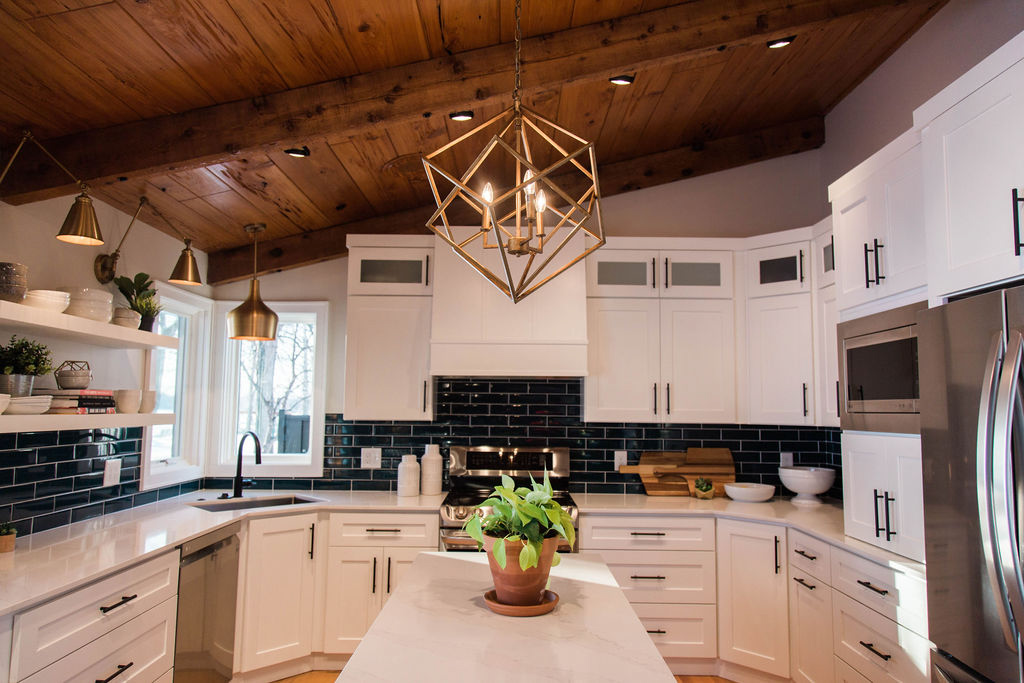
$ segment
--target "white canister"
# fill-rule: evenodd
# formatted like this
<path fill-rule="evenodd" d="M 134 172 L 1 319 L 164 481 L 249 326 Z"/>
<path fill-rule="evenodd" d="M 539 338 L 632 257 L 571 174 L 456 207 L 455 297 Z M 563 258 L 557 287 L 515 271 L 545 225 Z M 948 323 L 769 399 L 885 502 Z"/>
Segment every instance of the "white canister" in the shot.
<path fill-rule="evenodd" d="M 442 471 L 443 461 L 437 444 L 428 444 L 425 449 L 421 462 L 421 495 L 439 495 L 442 491 Z"/>
<path fill-rule="evenodd" d="M 419 496 L 420 472 L 420 468 L 415 454 L 407 454 L 403 456 L 398 468 L 397 495 L 401 497 L 415 496 Z"/>

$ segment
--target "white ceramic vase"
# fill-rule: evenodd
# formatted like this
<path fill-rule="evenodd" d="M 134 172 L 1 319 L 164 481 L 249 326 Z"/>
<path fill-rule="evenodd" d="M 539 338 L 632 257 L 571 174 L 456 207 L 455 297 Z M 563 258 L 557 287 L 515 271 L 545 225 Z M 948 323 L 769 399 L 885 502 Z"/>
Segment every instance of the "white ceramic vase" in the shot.
<path fill-rule="evenodd" d="M 434 444 L 428 444 L 425 449 L 425 452 L 421 460 L 421 484 L 420 491 L 421 495 L 439 495 L 442 491 L 442 472 L 443 460 L 440 454 L 438 445 Z"/>
<path fill-rule="evenodd" d="M 414 454 L 403 455 L 398 468 L 397 495 L 401 497 L 419 496 L 420 472 L 420 467 Z"/>

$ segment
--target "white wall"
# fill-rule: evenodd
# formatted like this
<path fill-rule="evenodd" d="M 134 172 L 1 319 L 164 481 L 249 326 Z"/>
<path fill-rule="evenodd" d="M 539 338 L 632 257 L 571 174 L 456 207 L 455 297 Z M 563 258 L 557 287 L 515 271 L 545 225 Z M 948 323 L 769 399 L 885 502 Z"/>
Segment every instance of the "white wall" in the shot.
<path fill-rule="evenodd" d="M 337 259 L 260 277 L 261 298 L 272 305 L 272 301 L 327 301 L 329 305 L 327 383 L 325 404 L 327 413 L 341 413 L 343 409 L 345 363 L 344 358 L 348 257 Z M 215 287 L 212 294 L 215 299 L 242 301 L 248 295 L 249 279 Z"/>

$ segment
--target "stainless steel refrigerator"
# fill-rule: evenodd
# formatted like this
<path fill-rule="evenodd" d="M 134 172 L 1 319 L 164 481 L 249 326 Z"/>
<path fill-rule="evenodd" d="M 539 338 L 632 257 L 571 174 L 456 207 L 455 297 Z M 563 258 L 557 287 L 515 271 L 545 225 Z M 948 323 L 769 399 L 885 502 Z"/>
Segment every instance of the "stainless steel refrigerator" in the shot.
<path fill-rule="evenodd" d="M 1024 346 L 1024 286 L 981 294 L 924 311 L 918 315 L 920 392 L 929 623 L 929 637 L 936 646 L 932 653 L 932 680 L 939 683 L 985 681 L 1008 683 L 1022 681 L 1020 628 L 1024 628 L 1024 584 L 1022 580 L 1019 530 L 1024 529 L 1024 415 L 1022 408 L 1022 357 Z"/>

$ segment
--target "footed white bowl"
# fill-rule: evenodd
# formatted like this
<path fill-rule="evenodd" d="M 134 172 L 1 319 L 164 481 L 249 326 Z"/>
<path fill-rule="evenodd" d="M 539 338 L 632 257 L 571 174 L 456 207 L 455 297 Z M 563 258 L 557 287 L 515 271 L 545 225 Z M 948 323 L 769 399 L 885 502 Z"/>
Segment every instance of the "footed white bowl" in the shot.
<path fill-rule="evenodd" d="M 723 484 L 726 492 L 731 499 L 742 502 L 763 502 L 771 499 L 775 493 L 775 486 L 771 485 L 757 483 L 735 482 Z"/>
<path fill-rule="evenodd" d="M 791 502 L 800 505 L 818 505 L 822 502 L 817 494 L 823 493 L 829 490 L 834 482 L 836 474 L 836 469 L 824 467 L 780 467 L 778 472 L 784 486 L 798 495 Z"/>

